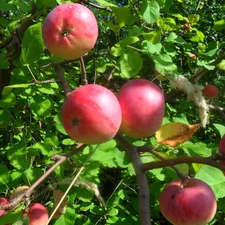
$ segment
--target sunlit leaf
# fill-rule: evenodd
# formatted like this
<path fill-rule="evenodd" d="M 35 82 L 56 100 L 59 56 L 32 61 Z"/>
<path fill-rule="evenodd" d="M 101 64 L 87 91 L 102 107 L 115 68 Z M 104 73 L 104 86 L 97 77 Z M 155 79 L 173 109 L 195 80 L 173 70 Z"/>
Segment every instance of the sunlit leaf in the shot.
<path fill-rule="evenodd" d="M 171 147 L 175 147 L 179 144 L 184 142 L 190 139 L 195 132 L 200 128 L 200 124 L 198 124 L 190 125 L 178 122 L 172 122 L 174 123 L 169 123 L 162 126 L 156 133 L 156 138 L 159 143 L 171 146 Z"/>

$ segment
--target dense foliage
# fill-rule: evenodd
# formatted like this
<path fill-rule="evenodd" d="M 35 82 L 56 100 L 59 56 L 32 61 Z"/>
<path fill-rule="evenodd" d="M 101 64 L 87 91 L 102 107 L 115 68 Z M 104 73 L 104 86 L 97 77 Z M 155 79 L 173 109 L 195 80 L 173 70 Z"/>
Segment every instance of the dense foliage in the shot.
<path fill-rule="evenodd" d="M 61 107 L 65 99 L 63 87 L 56 66 L 60 66 L 71 88 L 75 89 L 86 82 L 100 84 L 117 93 L 122 85 L 129 80 L 141 77 L 152 81 L 160 86 L 165 94 L 166 108 L 163 123 L 180 122 L 187 124 L 196 124 L 202 121 L 198 108 L 184 90 L 174 90 L 170 83 L 176 75 L 182 75 L 192 83 L 203 87 L 207 84 L 215 84 L 219 90 L 219 96 L 212 101 L 208 101 L 208 123 L 197 130 L 195 134 L 186 141 L 174 147 L 158 143 L 155 136 L 143 139 L 133 139 L 126 137 L 129 142 L 137 146 L 147 145 L 153 146 L 164 159 L 197 156 L 207 157 L 217 153 L 219 142 L 225 131 L 224 86 L 225 82 L 224 35 L 225 26 L 224 5 L 219 0 L 187 0 L 168 0 L 118 1 L 108 0 L 78 1 L 90 8 L 97 18 L 99 29 L 98 41 L 93 50 L 83 57 L 83 61 L 59 59 L 49 53 L 44 46 L 41 34 L 41 27 L 46 16 L 56 5 L 67 2 L 62 0 L 0 0 L 0 9 L 0 152 L 1 156 L 0 169 L 0 194 L 7 197 L 19 186 L 30 186 L 55 163 L 51 158 L 54 154 L 65 154 L 76 148 L 78 144 L 66 134 L 61 122 Z M 138 188 L 134 169 L 126 152 L 122 150 L 114 139 L 99 145 L 89 145 L 56 168 L 52 174 L 39 185 L 27 201 L 43 203 L 51 212 L 54 201 L 54 191 L 59 189 L 65 192 L 81 167 L 85 168 L 68 194 L 64 214 L 50 222 L 55 225 L 62 224 L 70 225 L 75 224 L 139 224 L 138 199 Z M 211 224 L 223 224 L 225 213 L 225 177 L 219 169 L 202 164 L 185 162 L 176 167 L 182 172 L 207 182 L 212 188 L 217 198 L 218 206 L 217 214 Z M 169 224 L 160 212 L 158 200 L 160 192 L 166 183 L 178 177 L 176 172 L 169 167 L 150 169 L 146 174 L 149 185 L 151 216 L 152 224 Z M 16 209 L 9 212 L 0 219 L 0 224 L 5 224 L 5 221 L 12 223 L 20 220 L 21 214 L 27 203 L 21 203 Z M 142 162 L 152 162 L 160 160 L 150 153 L 146 152 L 141 154 Z"/>

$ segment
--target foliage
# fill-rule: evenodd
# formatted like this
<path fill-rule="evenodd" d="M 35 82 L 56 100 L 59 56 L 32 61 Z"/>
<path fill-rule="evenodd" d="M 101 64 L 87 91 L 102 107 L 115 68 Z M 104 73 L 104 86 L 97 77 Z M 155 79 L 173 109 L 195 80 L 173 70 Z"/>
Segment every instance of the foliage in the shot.
<path fill-rule="evenodd" d="M 220 139 L 225 132 L 224 117 L 224 85 L 225 81 L 224 52 L 224 34 L 225 24 L 224 11 L 225 5 L 217 0 L 188 1 L 180 0 L 154 0 L 132 1 L 95 0 L 91 1 L 79 1 L 86 5 L 95 13 L 99 27 L 99 37 L 95 48 L 83 58 L 88 82 L 101 84 L 116 92 L 127 80 L 142 77 L 157 83 L 164 91 L 167 100 L 164 124 L 174 122 L 193 124 L 201 122 L 198 109 L 185 93 L 172 90 L 170 82 L 176 74 L 182 74 L 194 83 L 203 86 L 212 82 L 219 88 L 219 96 L 212 102 L 208 102 L 211 106 L 209 113 L 209 122 L 205 128 L 201 127 L 189 140 L 175 147 L 159 144 L 154 136 L 140 140 L 126 138 L 133 144 L 137 146 L 147 145 L 152 146 L 166 159 L 182 157 L 200 156 L 207 157 L 217 152 Z M 61 122 L 60 110 L 65 98 L 64 93 L 53 63 L 61 66 L 70 85 L 74 89 L 82 84 L 82 79 L 79 60 L 73 61 L 64 61 L 53 56 L 45 49 L 41 35 L 41 25 L 48 12 L 58 4 L 66 2 L 62 0 L 0 0 L 0 90 L 1 94 L 0 105 L 0 150 L 1 154 L 0 173 L 0 195 L 9 197 L 15 188 L 24 185 L 31 185 L 54 163 L 50 158 L 56 154 L 66 154 L 75 148 L 77 143 L 66 135 Z M 75 155 L 55 169 L 51 176 L 42 183 L 30 198 L 31 202 L 41 202 L 51 210 L 54 202 L 52 191 L 57 188 L 65 192 L 69 185 L 68 179 L 72 179 L 88 158 L 90 153 L 96 149 L 90 160 L 86 163 L 77 183 L 66 196 L 68 201 L 65 214 L 51 222 L 55 225 L 62 224 L 140 224 L 138 210 L 138 189 L 134 169 L 126 153 L 117 145 L 115 139 L 97 146 L 88 145 L 82 152 Z M 211 224 L 217 223 L 224 217 L 225 191 L 225 178 L 219 169 L 196 163 L 184 163 L 176 167 L 186 174 L 204 180 L 214 189 L 218 202 L 218 211 Z M 167 182 L 177 178 L 176 172 L 169 167 L 152 169 L 146 173 L 149 184 L 151 213 L 151 220 L 156 224 L 166 224 L 159 210 L 158 199 L 160 191 Z M 16 222 L 21 215 L 21 209 L 26 207 L 22 203 L 17 209 L 6 214 L 0 220 L 1 225 L 10 218 L 10 222 Z M 142 162 L 154 162 L 159 160 L 153 155 L 146 152 L 141 154 Z M 153 75 L 156 70 L 163 76 L 163 80 L 159 80 Z M 188 24 L 191 29 L 185 29 L 184 24 Z M 220 107 L 219 112 L 214 106 Z"/>

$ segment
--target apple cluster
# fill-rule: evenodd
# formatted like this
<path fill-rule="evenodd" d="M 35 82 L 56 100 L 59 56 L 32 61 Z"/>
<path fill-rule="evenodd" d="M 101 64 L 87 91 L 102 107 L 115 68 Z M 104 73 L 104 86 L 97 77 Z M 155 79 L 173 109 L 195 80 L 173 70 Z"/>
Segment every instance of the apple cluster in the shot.
<path fill-rule="evenodd" d="M 161 90 L 157 85 L 150 81 L 145 79 L 133 79 L 125 83 L 116 95 L 110 90 L 98 84 L 88 84 L 80 87 L 71 92 L 65 101 L 62 107 L 62 123 L 65 130 L 72 139 L 85 144 L 99 144 L 114 138 L 118 131 L 132 138 L 145 138 L 154 134 L 161 126 L 164 114 L 165 106 L 164 96 Z M 94 46 L 97 40 L 98 34 L 98 27 L 96 19 L 93 13 L 86 6 L 76 3 L 62 4 L 53 9 L 47 16 L 42 27 L 42 34 L 45 45 L 52 54 L 62 59 L 71 60 L 77 59 L 88 53 Z M 211 221 L 216 212 L 217 205 L 215 196 L 209 185 L 199 179 L 193 178 L 189 178 L 184 181 L 178 180 L 168 183 L 162 191 L 159 200 L 160 209 L 162 213 L 172 224 L 181 225 L 203 225 Z M 209 99 L 215 98 L 218 94 L 217 88 L 212 85 L 207 85 L 202 92 L 203 96 Z M 45 210 L 39 205 L 33 205 L 27 215 L 33 222 L 32 212 L 38 209 Z M 225 141 L 222 141 L 219 150 L 222 154 L 224 151 Z M 190 31 L 190 26 L 186 23 L 183 28 Z M 28 223 L 31 225 L 41 224 L 41 220 L 40 222 Z M 43 215 L 47 217 L 47 211 Z M 161 75 L 157 72 L 156 76 Z"/>
<path fill-rule="evenodd" d="M 160 128 L 164 113 L 164 97 L 160 88 L 152 82 L 145 79 L 134 79 L 125 83 L 120 90 L 117 96 L 110 90 L 98 84 L 90 84 L 82 86 L 74 90 L 66 99 L 62 107 L 62 123 L 68 135 L 72 138 L 80 142 L 87 144 L 97 144 L 105 142 L 113 138 L 119 130 L 128 136 L 135 138 L 142 138 L 150 136 L 156 132 Z"/>

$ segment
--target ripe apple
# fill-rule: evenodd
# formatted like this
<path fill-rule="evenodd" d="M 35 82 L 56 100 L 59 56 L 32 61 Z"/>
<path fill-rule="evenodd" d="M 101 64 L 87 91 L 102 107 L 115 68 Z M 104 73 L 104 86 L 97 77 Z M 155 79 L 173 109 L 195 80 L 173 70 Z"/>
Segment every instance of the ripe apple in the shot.
<path fill-rule="evenodd" d="M 10 202 L 7 198 L 1 197 L 0 200 L 0 206 L 1 206 Z M 7 211 L 5 210 L 0 210 L 0 217 Z"/>
<path fill-rule="evenodd" d="M 96 19 L 92 11 L 85 6 L 81 4 L 77 3 L 73 3 L 69 4 L 62 4 L 54 8 L 47 16 L 43 24 L 42 31 L 42 35 L 44 43 L 48 50 L 57 57 L 70 60 L 71 59 L 76 59 L 84 55 L 90 51 L 94 46 L 96 42 L 98 35 L 98 27 Z"/>
<path fill-rule="evenodd" d="M 186 23 L 183 25 L 184 29 L 189 30 L 191 29 L 189 24 L 187 23 Z"/>
<path fill-rule="evenodd" d="M 209 84 L 207 85 L 206 85 L 202 91 L 202 95 L 207 99 L 213 99 L 217 97 L 219 92 L 217 87 L 215 85 Z"/>
<path fill-rule="evenodd" d="M 159 203 L 160 209 L 165 218 L 173 224 L 180 225 L 204 225 L 212 220 L 216 212 L 217 208 L 217 204 L 215 195 L 210 186 L 206 183 L 198 179 L 194 178 L 189 178 L 183 183 L 179 180 L 174 181 L 167 184 L 160 194 Z"/>
<path fill-rule="evenodd" d="M 38 203 L 35 203 L 28 207 L 28 208 L 23 214 L 23 216 L 27 216 L 29 221 L 28 225 L 46 225 L 47 221 L 48 221 L 49 215 L 47 209 L 42 204 Z"/>
<path fill-rule="evenodd" d="M 160 128 L 164 114 L 165 102 L 163 94 L 161 90 L 157 85 L 152 82 L 145 79 L 133 79 L 124 84 L 120 90 L 118 94 L 118 98 L 122 111 L 122 122 L 120 130 L 125 134 L 131 137 L 136 138 L 142 138 L 150 136 L 156 132 Z"/>
<path fill-rule="evenodd" d="M 113 92 L 106 88 L 100 85 L 94 84 L 87 84 L 89 85 L 82 86 L 73 91 L 67 98 L 64 103 L 62 107 L 62 122 L 65 130 L 70 137 L 80 142 L 87 144 L 97 144 L 105 142 L 113 138 L 118 131 L 121 124 L 122 116 L 121 109 L 118 101 L 116 97 Z"/>

